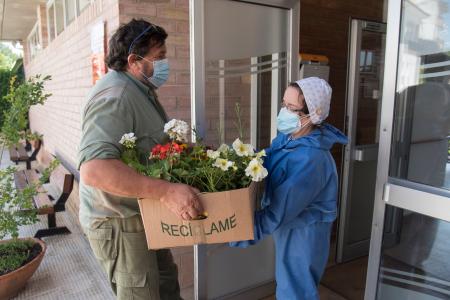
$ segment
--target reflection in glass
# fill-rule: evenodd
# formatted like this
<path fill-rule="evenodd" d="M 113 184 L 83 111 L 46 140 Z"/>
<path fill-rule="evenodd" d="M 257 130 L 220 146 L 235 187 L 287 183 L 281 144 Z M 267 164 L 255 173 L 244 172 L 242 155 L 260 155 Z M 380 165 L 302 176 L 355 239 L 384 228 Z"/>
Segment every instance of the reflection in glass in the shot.
<path fill-rule="evenodd" d="M 382 88 L 382 79 L 384 67 L 384 55 L 385 33 L 375 32 L 363 29 L 361 39 L 360 71 L 358 75 L 359 82 L 357 123 L 356 130 L 355 144 L 359 146 L 366 145 L 373 145 L 378 143 L 379 135 L 378 131 L 381 108 L 380 96 Z"/>
<path fill-rule="evenodd" d="M 212 146 L 217 146 L 222 143 L 231 144 L 236 138 L 240 136 L 236 106 L 239 105 L 242 124 L 242 138 L 245 143 L 252 142 L 257 149 L 262 149 L 269 146 L 271 141 L 271 113 L 272 103 L 280 103 L 281 95 L 287 85 L 286 76 L 286 52 L 255 57 L 239 59 L 217 60 L 206 61 L 206 69 L 205 108 L 207 124 L 205 143 Z M 275 91 L 276 99 L 272 99 Z M 252 119 L 257 121 L 252 123 Z"/>
<path fill-rule="evenodd" d="M 450 1 L 446 0 L 426 1 L 411 0 L 403 2 L 397 85 L 397 90 L 390 170 L 390 176 L 396 177 L 436 187 L 450 189 L 449 139 L 450 131 L 450 36 L 448 29 L 450 25 L 449 5 Z"/>
<path fill-rule="evenodd" d="M 400 213 L 397 222 L 398 228 L 395 240 L 384 237 L 381 257 L 381 261 L 377 295 L 377 299 L 384 300 L 411 299 L 450 299 L 450 261 L 448 257 L 450 250 L 450 223 L 406 210 L 398 209 Z"/>

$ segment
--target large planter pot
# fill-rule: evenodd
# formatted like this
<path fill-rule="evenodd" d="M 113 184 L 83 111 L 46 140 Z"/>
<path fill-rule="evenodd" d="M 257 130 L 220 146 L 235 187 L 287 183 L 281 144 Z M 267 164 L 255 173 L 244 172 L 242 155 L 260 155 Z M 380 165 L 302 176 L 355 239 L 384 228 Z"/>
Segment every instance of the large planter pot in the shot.
<path fill-rule="evenodd" d="M 0 299 L 9 299 L 17 295 L 20 290 L 24 288 L 28 280 L 34 273 L 39 266 L 42 260 L 46 250 L 46 246 L 44 242 L 38 239 L 34 238 L 28 238 L 35 243 L 39 243 L 42 249 L 41 253 L 32 260 L 25 265 L 14 271 L 1 276 L 0 277 Z M 10 240 L 6 240 L 4 241 L 0 241 L 0 243 L 6 243 Z"/>

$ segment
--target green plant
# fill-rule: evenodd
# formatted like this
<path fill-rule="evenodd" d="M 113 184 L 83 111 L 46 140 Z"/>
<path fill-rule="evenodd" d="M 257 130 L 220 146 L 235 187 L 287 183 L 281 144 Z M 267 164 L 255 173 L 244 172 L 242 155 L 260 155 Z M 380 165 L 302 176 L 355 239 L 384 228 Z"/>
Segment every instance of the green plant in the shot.
<path fill-rule="evenodd" d="M 51 76 L 40 77 L 42 75 L 37 75 L 30 78 L 26 81 L 18 85 L 15 85 L 16 77 L 12 77 L 10 81 L 9 91 L 4 98 L 9 104 L 9 109 L 3 113 L 3 124 L 1 130 L 0 136 L 3 144 L 7 146 L 16 144 L 23 139 L 30 139 L 30 133 L 27 129 L 28 125 L 28 113 L 32 105 L 43 104 L 52 94 L 44 92 L 44 85 L 46 81 L 51 80 Z"/>
<path fill-rule="evenodd" d="M 58 160 L 53 160 L 47 168 L 42 173 L 42 175 L 37 182 L 30 184 L 22 190 L 16 188 L 14 182 L 14 173 L 16 170 L 13 166 L 0 170 L 0 239 L 11 237 L 11 241 L 6 243 L 0 244 L 0 275 L 13 271 L 19 267 L 28 259 L 33 243 L 29 241 L 18 239 L 20 226 L 35 224 L 38 220 L 37 213 L 33 203 L 33 197 L 43 191 L 43 184 L 48 181 L 51 173 L 60 163 Z"/>
<path fill-rule="evenodd" d="M 0 276 L 7 273 L 11 272 L 17 269 L 23 265 L 30 255 L 31 250 L 34 244 L 31 240 L 14 240 L 7 243 L 0 244 Z"/>
<path fill-rule="evenodd" d="M 12 77 L 17 76 L 13 84 L 18 85 L 24 82 L 23 58 L 19 58 L 15 63 L 12 69 L 4 69 L 0 68 L 0 112 L 4 112 L 8 111 L 10 107 L 10 103 L 3 97 L 8 94 L 10 87 L 10 81 Z M 3 125 L 3 113 L 0 113 L 0 129 Z"/>
<path fill-rule="evenodd" d="M 43 184 L 48 181 L 50 174 L 59 164 L 59 160 L 54 160 L 50 164 L 42 173 L 40 179 L 36 182 L 29 184 L 24 189 L 16 189 L 14 181 L 14 173 L 16 170 L 13 166 L 0 170 L 0 240 L 8 237 L 13 238 L 6 243 L 0 244 L 0 276 L 18 268 L 25 263 L 30 256 L 34 243 L 30 241 L 18 239 L 20 226 L 33 224 L 38 221 L 37 212 L 33 203 L 33 197 L 43 191 Z M 2 107 L 8 108 L 3 111 L 0 136 L 0 142 L 2 145 L 0 156 L 0 161 L 5 147 L 16 144 L 23 139 L 31 140 L 41 138 L 39 134 L 30 132 L 27 128 L 28 126 L 28 112 L 32 105 L 42 104 L 51 94 L 44 93 L 44 85 L 45 81 L 50 80 L 50 76 L 42 77 L 39 74 L 17 85 L 15 76 L 11 78 L 8 92 L 2 99 Z"/>
<path fill-rule="evenodd" d="M 5 69 L 10 70 L 13 66 L 16 60 L 20 58 L 20 56 L 13 52 L 10 47 L 7 46 L 4 42 L 0 42 L 0 69 Z"/>
<path fill-rule="evenodd" d="M 188 125 L 184 121 L 172 120 L 166 124 L 164 129 L 172 141 L 164 145 L 157 144 L 146 156 L 150 156 L 147 164 L 141 164 L 138 159 L 139 155 L 135 142 L 136 138 L 133 133 L 125 134 L 119 142 L 125 147 L 121 157 L 124 162 L 141 174 L 162 179 L 173 182 L 184 183 L 197 188 L 202 192 L 213 192 L 224 191 L 248 187 L 252 181 L 260 181 L 267 176 L 267 171 L 262 165 L 265 152 L 254 153 L 253 147 L 249 144 L 244 144 L 239 138 L 234 141 L 231 147 L 224 144 L 214 151 L 202 144 L 199 140 L 193 145 L 189 146 L 183 143 L 187 140 Z"/>
<path fill-rule="evenodd" d="M 4 99 L 4 96 L 8 93 L 9 89 L 9 84 L 12 74 L 13 73 L 9 70 L 5 69 L 0 69 L 0 112 L 4 112 L 8 110 L 10 106 L 9 102 Z M 0 113 L 0 129 L 3 124 L 3 113 Z"/>
<path fill-rule="evenodd" d="M 0 240 L 10 235 L 14 240 L 19 236 L 19 226 L 35 224 L 34 223 L 38 220 L 33 203 L 33 197 L 43 190 L 42 185 L 47 182 L 51 173 L 60 163 L 58 160 L 53 160 L 47 168 L 43 171 L 41 176 L 37 182 L 28 185 L 24 189 L 20 190 L 15 187 L 14 180 L 14 172 L 17 170 L 13 167 L 9 167 L 0 171 Z"/>
<path fill-rule="evenodd" d="M 28 141 L 41 140 L 43 139 L 43 135 L 38 133 L 39 132 L 31 132 L 30 130 L 26 130 L 26 138 Z"/>

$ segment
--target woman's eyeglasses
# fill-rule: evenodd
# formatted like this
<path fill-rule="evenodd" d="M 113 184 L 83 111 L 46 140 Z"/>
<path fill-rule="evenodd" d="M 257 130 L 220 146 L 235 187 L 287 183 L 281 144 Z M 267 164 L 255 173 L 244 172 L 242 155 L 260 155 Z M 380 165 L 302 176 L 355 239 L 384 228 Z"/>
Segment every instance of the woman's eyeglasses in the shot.
<path fill-rule="evenodd" d="M 281 107 L 284 108 L 285 108 L 291 112 L 298 114 L 298 113 L 303 112 L 303 109 L 298 109 L 294 108 L 291 106 L 287 104 L 286 104 L 284 100 L 282 100 L 281 103 Z"/>

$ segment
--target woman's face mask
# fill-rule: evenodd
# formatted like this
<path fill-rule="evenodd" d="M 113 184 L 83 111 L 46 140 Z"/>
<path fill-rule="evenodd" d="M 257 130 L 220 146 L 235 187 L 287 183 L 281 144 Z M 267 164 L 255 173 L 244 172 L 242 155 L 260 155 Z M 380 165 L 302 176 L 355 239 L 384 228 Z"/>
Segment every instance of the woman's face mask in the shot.
<path fill-rule="evenodd" d="M 164 84 L 168 79 L 169 75 L 169 68 L 168 59 L 155 60 L 151 61 L 140 56 L 142 59 L 153 64 L 153 75 L 149 77 L 149 76 L 145 75 L 141 70 L 141 75 L 150 83 L 157 88 L 158 88 Z"/>
<path fill-rule="evenodd" d="M 282 133 L 286 134 L 290 134 L 294 133 L 298 131 L 302 128 L 306 126 L 309 122 L 306 123 L 302 125 L 302 124 L 301 120 L 309 116 L 307 115 L 301 116 L 301 117 L 297 114 L 288 110 L 286 107 L 282 107 L 277 117 L 277 129 Z"/>

